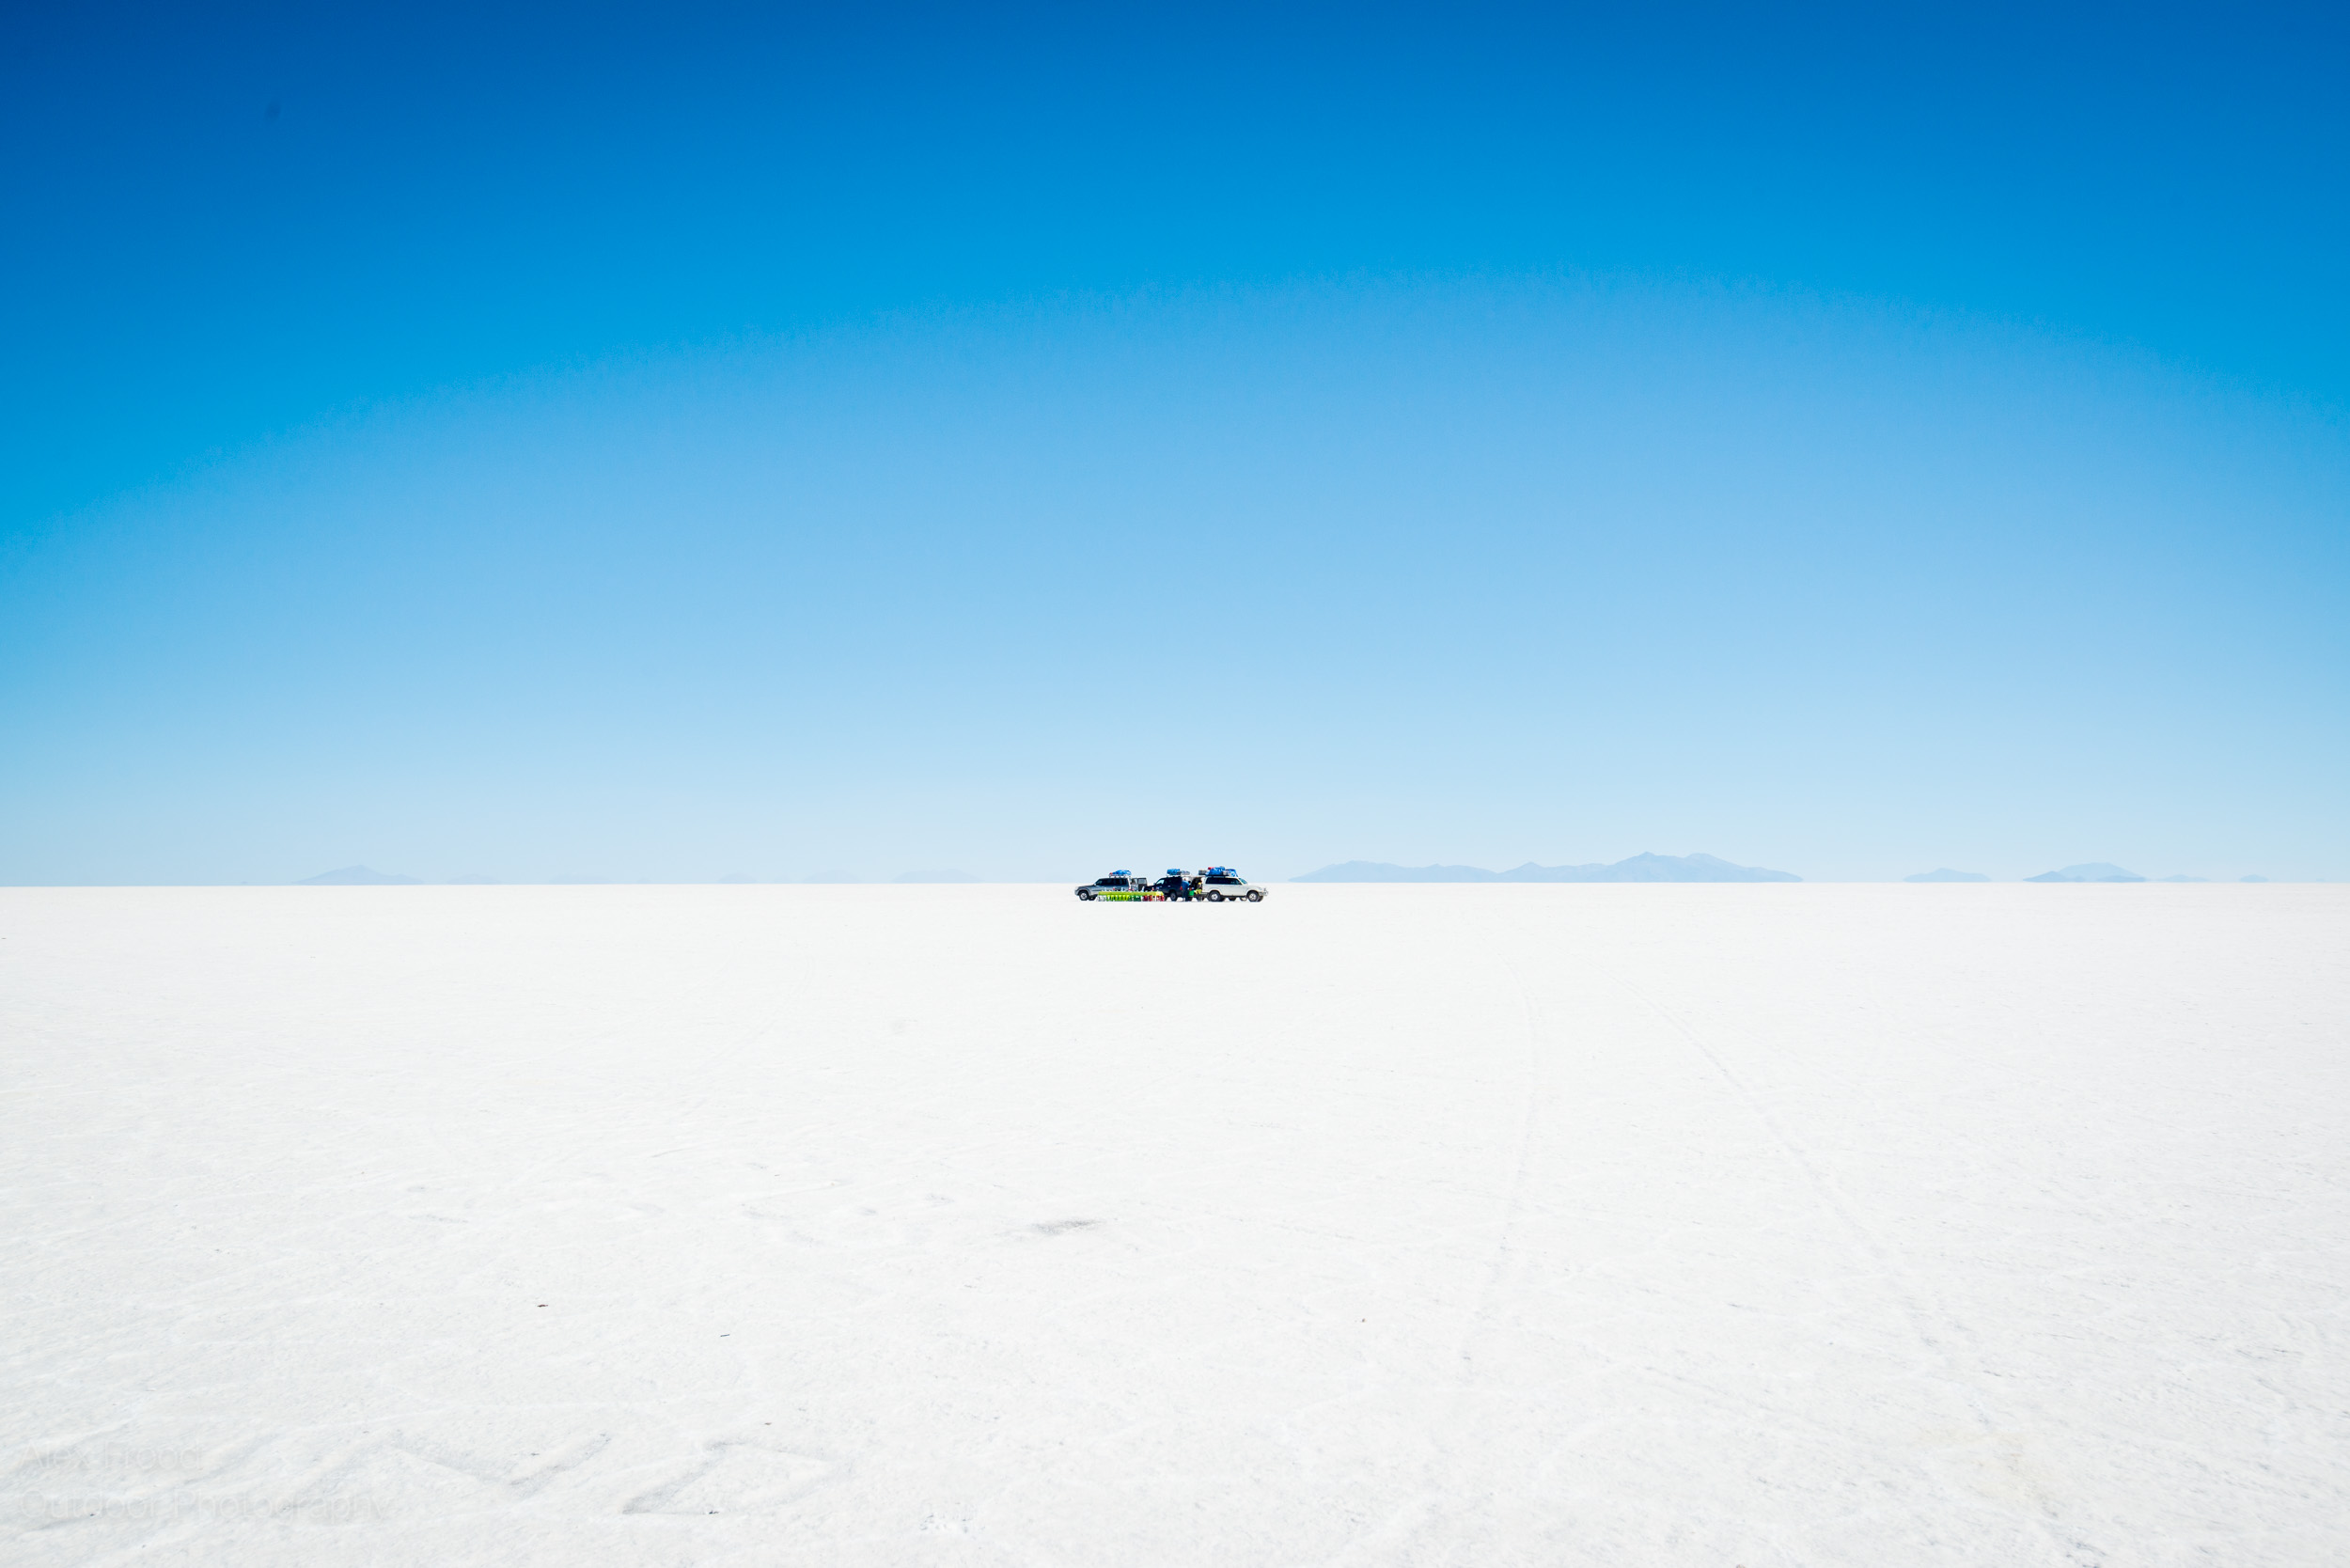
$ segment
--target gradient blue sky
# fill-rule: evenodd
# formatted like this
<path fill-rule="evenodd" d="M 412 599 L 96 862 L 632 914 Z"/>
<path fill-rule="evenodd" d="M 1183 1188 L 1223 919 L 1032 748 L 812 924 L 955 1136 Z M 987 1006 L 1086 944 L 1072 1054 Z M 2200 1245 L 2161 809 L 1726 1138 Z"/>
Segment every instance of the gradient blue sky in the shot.
<path fill-rule="evenodd" d="M 1700 849 L 1818 878 L 1895 876 L 1942 864 L 2013 876 L 2095 857 L 2151 873 L 2350 877 L 2350 30 L 2318 9 L 1806 12 L 1447 9 L 214 10 L 13 8 L 1 96 L 0 882 L 284 880 L 355 860 L 423 876 L 1056 875 L 1215 858 L 1275 876 L 1345 858 L 1548 864 Z"/>

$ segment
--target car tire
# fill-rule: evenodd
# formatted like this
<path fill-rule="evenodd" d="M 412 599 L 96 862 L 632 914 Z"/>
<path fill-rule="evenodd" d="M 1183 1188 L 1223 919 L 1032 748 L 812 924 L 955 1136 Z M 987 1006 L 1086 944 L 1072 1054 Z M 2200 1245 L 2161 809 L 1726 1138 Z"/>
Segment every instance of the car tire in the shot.
<path fill-rule="evenodd" d="M 1206 894 L 1207 901 L 1214 902 L 1224 902 L 1224 895 L 1219 891 L 1212 890 Z"/>
<path fill-rule="evenodd" d="M 1246 896 L 1248 902 L 1261 902 L 1264 895 L 1261 890 L 1252 889 Z"/>

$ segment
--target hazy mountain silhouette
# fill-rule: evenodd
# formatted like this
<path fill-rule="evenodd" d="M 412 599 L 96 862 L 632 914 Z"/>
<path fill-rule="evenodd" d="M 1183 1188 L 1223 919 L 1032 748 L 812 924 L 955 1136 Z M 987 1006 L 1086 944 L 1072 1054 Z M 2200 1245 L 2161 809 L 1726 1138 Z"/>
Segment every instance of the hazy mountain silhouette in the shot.
<path fill-rule="evenodd" d="M 1503 880 L 1535 882 L 1797 882 L 1803 879 L 1793 873 L 1762 868 L 1745 867 L 1701 853 L 1678 857 L 1644 853 L 1612 864 L 1547 868 L 1528 863 L 1503 873 Z"/>
<path fill-rule="evenodd" d="M 1986 873 L 1943 869 L 1909 875 L 1903 880 L 1909 883 L 1985 883 L 1992 880 Z"/>
<path fill-rule="evenodd" d="M 1298 882 L 1520 882 L 1563 883 L 1690 882 L 1799 882 L 1801 877 L 1783 871 L 1740 866 L 1702 853 L 1675 857 L 1646 853 L 1615 863 L 1547 868 L 1529 862 L 1501 873 L 1466 866 L 1400 867 L 1388 864 L 1358 861 L 1335 865 L 1291 880 Z"/>
<path fill-rule="evenodd" d="M 1297 882 L 1494 882 L 1501 880 L 1500 873 L 1480 868 L 1434 865 L 1418 868 L 1408 868 L 1384 863 L 1355 861 L 1328 867 L 1290 880 Z"/>
<path fill-rule="evenodd" d="M 2133 883 L 2146 881 L 2144 877 L 2111 864 L 2099 862 L 2077 864 L 2025 879 L 2036 883 Z"/>
<path fill-rule="evenodd" d="M 295 886 L 419 886 L 418 879 L 410 876 L 383 873 L 362 865 L 354 865 L 318 874 L 299 881 Z"/>
<path fill-rule="evenodd" d="M 978 884 L 982 880 L 962 870 L 946 870 L 926 871 L 911 871 L 900 874 L 891 880 L 898 884 Z"/>

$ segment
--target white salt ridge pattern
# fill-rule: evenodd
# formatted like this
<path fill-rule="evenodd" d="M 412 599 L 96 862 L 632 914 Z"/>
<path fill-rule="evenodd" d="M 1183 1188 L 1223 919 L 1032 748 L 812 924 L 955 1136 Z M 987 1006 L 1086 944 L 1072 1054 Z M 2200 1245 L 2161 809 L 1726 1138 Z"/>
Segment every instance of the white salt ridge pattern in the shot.
<path fill-rule="evenodd" d="M 10 1563 L 1183 1563 L 2295 1565 L 2350 1560 L 2348 1284 L 2350 888 L 2008 886 L 1293 886 L 1260 907 L 1083 906 L 1054 887 L 0 889 L 7 1360 L 0 1383 L 0 1527 Z"/>

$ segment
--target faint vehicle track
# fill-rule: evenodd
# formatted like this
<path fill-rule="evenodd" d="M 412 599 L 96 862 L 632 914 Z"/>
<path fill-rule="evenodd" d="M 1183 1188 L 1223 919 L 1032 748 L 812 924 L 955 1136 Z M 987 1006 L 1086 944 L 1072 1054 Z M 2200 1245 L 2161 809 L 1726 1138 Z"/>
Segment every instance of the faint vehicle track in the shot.
<path fill-rule="evenodd" d="M 1585 964 L 1624 990 L 1674 1029 L 1738 1097 L 1783 1155 L 1799 1170 L 1821 1202 L 1871 1262 L 1888 1295 L 1913 1336 L 1942 1371 L 1939 1387 L 1957 1390 L 1970 1422 L 1989 1446 L 2018 1492 L 2035 1504 L 2030 1518 L 2051 1546 L 2064 1560 L 2091 1568 L 2107 1561 L 2106 1554 L 2092 1544 L 2072 1537 L 2061 1527 L 2054 1502 L 2024 1469 L 1999 1437 L 2009 1430 L 1996 1419 L 1980 1387 L 1950 1349 L 1948 1340 L 1958 1336 L 1944 1315 L 1920 1300 L 1901 1281 L 1906 1272 L 1895 1253 L 1860 1217 L 1799 1140 L 1790 1134 L 1762 1098 L 1691 1026 L 1626 976 L 1586 952 L 1577 954 Z"/>
<path fill-rule="evenodd" d="M 1491 1323 L 1524 1205 L 1532 1152 L 1541 1118 L 1543 1030 L 1541 1016 L 1523 974 L 1498 942 L 1488 943 L 1485 949 L 1508 978 L 1512 993 L 1517 1000 L 1526 1038 L 1523 1111 L 1513 1169 L 1494 1248 L 1479 1294 L 1455 1353 L 1456 1375 L 1465 1385 L 1474 1377 L 1474 1345 L 1480 1332 Z"/>

